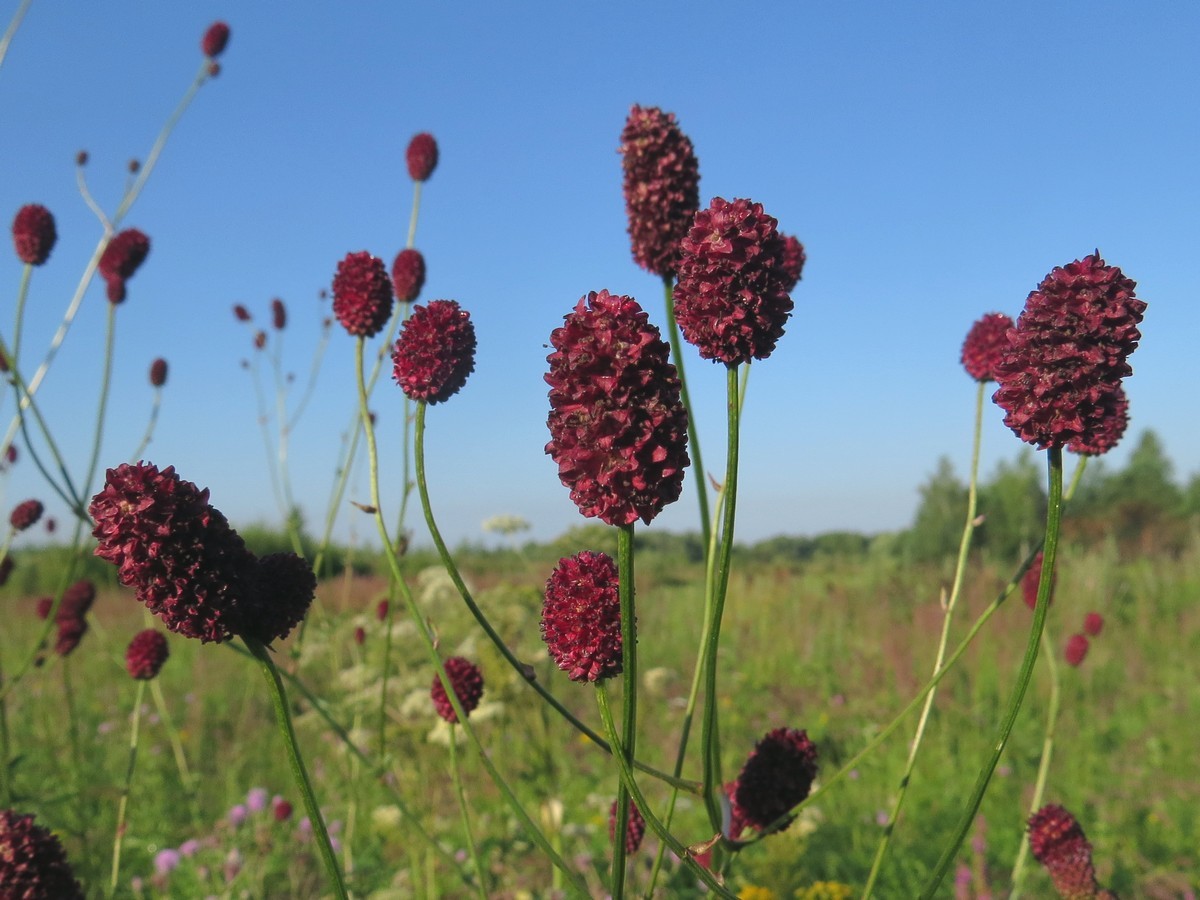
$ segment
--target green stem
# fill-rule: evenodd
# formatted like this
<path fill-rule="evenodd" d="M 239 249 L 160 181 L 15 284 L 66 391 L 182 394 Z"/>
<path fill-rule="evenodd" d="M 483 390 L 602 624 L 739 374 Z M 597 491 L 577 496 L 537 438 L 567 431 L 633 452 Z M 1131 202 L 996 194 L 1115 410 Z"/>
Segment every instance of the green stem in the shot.
<path fill-rule="evenodd" d="M 82 483 L 83 491 L 90 496 L 90 487 L 97 471 L 111 381 L 112 366 L 114 355 L 116 315 L 117 304 L 109 303 L 107 308 L 104 354 L 99 397 L 97 403 L 96 422 L 93 432 L 93 440 L 90 458 Z"/>
<path fill-rule="evenodd" d="M 514 813 L 523 824 L 529 837 L 556 867 L 563 871 L 580 896 L 588 896 L 587 886 L 576 872 L 569 868 L 538 828 L 487 755 L 463 708 L 439 654 L 429 626 L 404 578 L 382 514 L 379 487 L 379 462 L 374 430 L 367 406 L 367 389 L 363 374 L 364 338 L 356 339 L 356 370 L 360 417 L 367 444 L 371 501 L 376 525 L 392 577 L 399 588 L 414 625 L 425 646 L 436 674 L 459 721 L 475 747 L 482 763 Z"/>
<path fill-rule="evenodd" d="M 637 641 L 634 568 L 633 524 L 619 526 L 617 534 L 618 591 L 620 608 L 622 643 L 622 730 L 620 743 L 614 742 L 614 756 L 622 756 L 619 769 L 630 768 L 635 754 L 637 723 L 637 662 L 636 645 Z M 629 791 L 624 779 L 619 779 L 616 803 L 612 873 L 612 900 L 621 900 L 624 895 L 626 872 L 626 835 L 629 811 Z"/>
<path fill-rule="evenodd" d="M 112 858 L 111 872 L 109 886 L 109 897 L 115 896 L 119 879 L 120 862 L 126 823 L 127 802 L 131 789 L 139 742 L 141 708 L 145 692 L 146 680 L 139 680 L 133 712 L 126 774 L 118 804 L 117 818 Z"/>
<path fill-rule="evenodd" d="M 668 338 L 671 348 L 671 356 L 679 376 L 680 394 L 688 419 L 688 434 L 693 476 L 697 489 L 702 540 L 705 546 L 709 545 L 710 525 L 709 504 L 707 490 L 707 475 L 703 465 L 697 425 L 689 394 L 684 368 L 681 337 L 675 316 L 673 293 L 673 278 L 669 275 L 663 279 Z"/>
<path fill-rule="evenodd" d="M 1007 708 L 992 747 L 986 759 L 957 826 L 921 896 L 923 900 L 934 895 L 955 857 L 973 822 L 992 775 L 1014 727 L 1037 659 L 1048 607 L 1058 547 L 1061 522 L 1063 487 L 1063 464 L 1061 447 L 1051 447 L 1048 451 L 1048 502 L 1046 534 L 1043 555 L 1043 565 L 1031 630 L 1024 658 Z"/>
<path fill-rule="evenodd" d="M 141 459 L 152 438 L 158 419 L 161 406 L 162 392 L 161 388 L 155 388 L 152 406 L 147 426 L 139 443 L 130 458 L 134 462 Z"/>
<path fill-rule="evenodd" d="M 243 635 L 243 640 L 250 654 L 259 662 L 269 687 L 279 729 L 287 750 L 290 765 L 296 785 L 301 794 L 323 864 L 335 896 L 344 900 L 349 900 L 340 867 L 335 856 L 325 823 L 302 758 L 288 707 L 285 690 L 279 672 L 271 658 L 268 650 L 261 642 Z"/>
<path fill-rule="evenodd" d="M 10 736 L 7 715 L 7 704 L 4 699 L 0 699 L 0 807 L 11 808 L 12 804 L 12 789 L 10 763 L 11 751 Z M 4 685 L 3 667 L 0 665 L 0 687 Z"/>
<path fill-rule="evenodd" d="M 522 662 L 516 657 L 473 598 L 441 534 L 433 513 L 427 482 L 425 458 L 426 403 L 417 403 L 414 437 L 416 483 L 427 527 L 445 569 L 472 615 L 496 648 L 520 678 L 560 715 L 606 753 L 612 753 L 610 744 L 577 717 L 538 682 L 531 666 Z M 699 795 L 701 788 L 696 782 L 680 779 L 678 770 L 672 776 L 635 759 L 633 763 L 634 767 L 678 789 Z"/>
<path fill-rule="evenodd" d="M 697 862 L 691 849 L 685 846 L 670 832 L 653 812 L 635 779 L 632 768 L 627 764 L 627 756 L 621 752 L 613 755 L 618 762 L 622 783 L 631 796 L 646 822 L 664 844 L 670 848 L 687 868 L 710 888 L 717 896 L 736 899 L 721 883 L 712 872 Z M 602 720 L 611 742 L 616 746 L 620 746 L 620 740 L 610 706 L 605 681 L 597 681 L 595 685 L 598 704 Z"/>
<path fill-rule="evenodd" d="M 719 832 L 722 827 L 723 815 L 720 797 L 723 791 L 718 734 L 717 657 L 723 613 L 729 581 L 735 522 L 740 420 L 739 415 L 738 366 L 728 366 L 727 371 L 727 433 L 728 443 L 725 480 L 722 487 L 725 507 L 719 549 L 714 596 L 704 655 L 705 687 L 705 705 L 702 725 L 703 775 L 706 807 L 712 827 Z"/>
<path fill-rule="evenodd" d="M 944 604 L 944 618 L 933 669 L 935 673 L 940 669 L 944 661 L 953 614 L 961 593 L 973 534 L 976 524 L 978 477 L 982 430 L 983 405 L 985 382 L 979 381 L 975 406 L 973 445 L 970 470 L 966 520 L 960 541 L 960 546 L 949 599 Z M 935 687 L 927 695 L 910 748 L 905 768 L 887 825 L 877 849 L 863 894 L 864 900 L 870 897 L 882 867 L 903 805 L 937 692 Z"/>
<path fill-rule="evenodd" d="M 450 723 L 450 731 L 449 750 L 452 779 L 464 829 L 469 854 L 474 870 L 478 892 L 482 900 L 487 900 L 487 893 L 484 883 L 484 871 L 479 859 L 477 846 L 473 836 L 468 808 L 462 781 L 458 758 L 456 724 Z"/>
<path fill-rule="evenodd" d="M 1060 676 L 1052 638 L 1048 630 L 1043 635 L 1043 650 L 1050 678 L 1050 698 L 1041 756 L 1033 797 L 1030 807 L 1030 817 L 1041 807 L 1054 749 L 1054 739 L 1060 699 Z M 1018 900 L 1022 892 L 1029 845 L 1028 840 L 1021 840 L 1010 879 L 1011 889 L 1008 900 Z"/>
<path fill-rule="evenodd" d="M 22 0 L 2 37 L 0 37 L 0 65 L 2 65 L 10 44 L 12 40 L 31 4 L 32 0 Z"/>

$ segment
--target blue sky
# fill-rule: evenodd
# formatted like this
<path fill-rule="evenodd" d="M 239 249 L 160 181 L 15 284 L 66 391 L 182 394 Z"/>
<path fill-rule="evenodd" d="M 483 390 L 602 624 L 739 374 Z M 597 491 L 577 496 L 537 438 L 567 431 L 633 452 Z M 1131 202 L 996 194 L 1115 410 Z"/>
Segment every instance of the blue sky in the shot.
<path fill-rule="evenodd" d="M 428 412 L 431 491 L 448 537 L 482 539 L 481 520 L 503 512 L 524 516 L 544 538 L 582 521 L 545 454 L 547 336 L 584 292 L 602 289 L 634 295 L 662 323 L 661 283 L 632 263 L 626 234 L 617 139 L 631 103 L 673 110 L 699 153 L 702 197 L 754 198 L 807 246 L 809 260 L 787 331 L 772 358 L 754 366 L 744 423 L 739 533 L 748 539 L 848 528 L 874 532 L 908 525 L 920 485 L 945 453 L 966 471 L 975 388 L 957 361 L 963 335 L 983 312 L 1019 313 L 1027 294 L 1049 270 L 1097 249 L 1134 279 L 1149 307 L 1130 380 L 1131 433 L 1111 457 L 1118 466 L 1143 427 L 1158 431 L 1182 478 L 1200 470 L 1200 319 L 1193 268 L 1200 229 L 1200 108 L 1196 103 L 1200 7 L 1190 4 L 1046 3 L 570 4 L 172 4 L 117 1 L 101 4 L 34 3 L 0 70 L 0 211 L 39 201 L 55 212 L 61 241 L 32 284 L 24 345 L 31 354 L 48 341 L 100 231 L 75 189 L 74 153 L 86 147 L 90 188 L 108 211 L 118 203 L 129 158 L 143 157 L 200 63 L 199 36 L 217 18 L 233 27 L 221 75 L 202 89 L 125 224 L 149 233 L 154 246 L 119 315 L 112 415 L 100 458 L 111 466 L 133 452 L 149 410 L 148 364 L 162 354 L 172 365 L 159 427 L 146 457 L 212 489 L 212 500 L 237 524 L 276 519 L 251 380 L 239 364 L 254 351 L 229 310 L 240 301 L 265 323 L 272 296 L 288 303 L 284 364 L 303 381 L 326 307 L 318 298 L 345 253 L 366 249 L 390 262 L 405 241 L 412 191 L 402 156 L 412 134 L 430 130 L 438 139 L 442 161 L 426 186 L 416 243 L 431 269 L 422 299 L 454 298 L 472 313 L 480 342 L 477 369 L 460 396 Z M 292 438 L 292 474 L 311 524 L 321 520 L 353 398 L 352 340 L 335 327 L 316 395 Z M 103 284 L 95 284 L 41 395 L 58 438 L 78 470 L 87 456 L 104 318 Z M 691 354 L 686 360 L 709 471 L 723 471 L 723 370 Z M 388 503 L 398 498 L 400 393 L 389 380 L 376 391 Z M 1021 449 L 989 401 L 983 470 Z M 17 464 L 4 491 L 10 504 L 45 491 L 31 465 Z M 7 335 L 21 266 L 0 252 L 0 275 Z M 655 527 L 694 528 L 691 475 L 682 498 Z M 338 533 L 371 539 L 373 526 L 347 506 Z M 360 469 L 350 497 L 368 499 Z M 17 3 L 3 0 L 0 21 L 7 23 Z"/>

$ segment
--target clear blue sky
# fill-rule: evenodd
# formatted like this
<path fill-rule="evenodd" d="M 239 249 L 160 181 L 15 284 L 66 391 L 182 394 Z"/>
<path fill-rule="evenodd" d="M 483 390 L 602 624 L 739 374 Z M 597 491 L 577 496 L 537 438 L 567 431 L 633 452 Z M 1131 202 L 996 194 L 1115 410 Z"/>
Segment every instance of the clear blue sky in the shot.
<path fill-rule="evenodd" d="M 448 537 L 481 539 L 480 521 L 501 512 L 525 516 L 545 538 L 582 521 L 545 454 L 547 336 L 584 292 L 602 289 L 634 295 L 662 322 L 661 284 L 630 260 L 617 141 L 631 103 L 673 110 L 699 153 L 702 197 L 752 197 L 806 244 L 809 258 L 792 319 L 773 357 L 754 367 L 744 425 L 739 533 L 748 539 L 847 528 L 875 532 L 909 524 L 921 484 L 945 453 L 966 471 L 975 389 L 957 359 L 968 326 L 985 311 L 1019 312 L 1027 294 L 1051 268 L 1098 249 L 1134 279 L 1149 307 L 1130 380 L 1132 431 L 1111 459 L 1119 466 L 1141 428 L 1158 430 L 1182 478 L 1200 469 L 1200 323 L 1195 264 L 1200 235 L 1199 5 L 1076 2 L 727 4 L 664 2 L 493 4 L 54 3 L 37 0 L 0 68 L 0 213 L 40 201 L 56 214 L 61 241 L 32 284 L 25 348 L 44 347 L 100 232 L 74 187 L 73 155 L 87 147 L 91 189 L 109 211 L 117 204 L 129 158 L 143 156 L 196 70 L 201 32 L 218 17 L 233 27 L 221 75 L 201 91 L 126 224 L 148 232 L 154 246 L 120 313 L 112 416 L 101 461 L 112 466 L 133 451 L 149 411 L 148 363 L 160 354 L 172 365 L 161 422 L 147 458 L 207 487 L 234 524 L 276 519 L 250 379 L 239 363 L 253 352 L 229 310 L 241 301 L 264 322 L 272 296 L 287 301 L 286 364 L 303 381 L 322 316 L 319 296 L 345 252 L 367 249 L 389 262 L 404 242 L 412 197 L 403 150 L 418 130 L 436 135 L 442 160 L 426 187 L 417 240 L 431 271 L 422 299 L 455 298 L 473 314 L 479 336 L 478 368 L 459 397 L 429 411 L 430 486 Z M 292 439 L 293 476 L 313 525 L 322 517 L 353 395 L 352 340 L 335 327 L 317 394 Z M 41 397 L 76 469 L 86 459 L 105 303 L 96 283 Z M 686 360 L 710 472 L 723 471 L 723 370 L 692 355 Z M 389 380 L 376 393 L 391 504 L 398 498 L 400 392 Z M 989 401 L 984 472 L 1021 448 Z M 5 486 L 7 505 L 45 492 L 26 456 Z M 6 336 L 21 268 L 9 251 L 0 257 Z M 657 528 L 695 527 L 691 474 L 682 500 L 658 519 Z M 370 522 L 346 509 L 339 534 L 374 535 Z M 351 498 L 368 499 L 361 471 Z M 2 0 L 3 25 L 18 4 Z"/>

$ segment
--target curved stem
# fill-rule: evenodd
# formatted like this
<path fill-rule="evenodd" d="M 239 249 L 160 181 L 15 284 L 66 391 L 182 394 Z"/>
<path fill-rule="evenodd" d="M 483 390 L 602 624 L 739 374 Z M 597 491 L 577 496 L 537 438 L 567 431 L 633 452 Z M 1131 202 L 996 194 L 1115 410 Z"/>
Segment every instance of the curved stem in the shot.
<path fill-rule="evenodd" d="M 707 490 L 707 474 L 703 465 L 697 425 L 688 390 L 683 361 L 681 336 L 676 322 L 673 295 L 673 279 L 669 275 L 663 279 L 668 336 L 671 349 L 671 356 L 679 376 L 681 400 L 687 413 L 688 423 L 688 434 L 693 474 L 697 489 L 702 540 L 705 546 L 709 545 L 710 526 L 709 504 Z"/>
<path fill-rule="evenodd" d="M 429 655 L 430 660 L 460 723 L 475 747 L 482 763 L 514 813 L 524 826 L 529 837 L 547 857 L 570 881 L 573 888 L 583 896 L 588 894 L 587 886 L 576 872 L 568 867 L 527 813 L 523 806 L 487 755 L 463 708 L 439 654 L 429 626 L 400 570 L 398 558 L 387 531 L 381 508 L 378 455 L 374 431 L 367 405 L 367 389 L 363 374 L 364 340 L 360 336 L 356 341 L 355 370 L 358 384 L 359 412 L 367 446 L 370 477 L 371 504 L 374 509 L 373 515 L 393 580 L 399 588 L 415 627 Z"/>
<path fill-rule="evenodd" d="M 139 742 L 139 730 L 142 705 L 147 681 L 139 679 L 133 712 L 126 774 L 119 799 L 109 887 L 109 897 L 115 896 L 119 879 L 120 860 L 126 824 L 125 820 L 128 800 L 131 789 Z"/>
<path fill-rule="evenodd" d="M 90 496 L 90 488 L 97 470 L 111 384 L 111 377 L 115 343 L 116 305 L 109 302 L 107 312 L 103 364 L 99 397 L 97 402 L 96 423 L 94 428 L 91 454 L 82 483 L 83 492 Z"/>
<path fill-rule="evenodd" d="M 441 534 L 432 510 L 426 475 L 425 452 L 425 420 L 427 404 L 418 402 L 415 421 L 414 438 L 415 473 L 418 492 L 426 524 L 444 567 L 472 615 L 496 648 L 520 678 L 560 715 L 606 753 L 612 753 L 611 745 L 570 711 L 538 681 L 531 666 L 522 662 L 516 657 L 473 598 Z M 702 790 L 696 782 L 680 779 L 679 772 L 669 775 L 635 759 L 633 767 L 678 789 L 698 795 Z"/>
<path fill-rule="evenodd" d="M 1 66 L 7 53 L 8 48 L 31 4 L 32 0 L 22 0 L 2 37 L 0 37 L 0 64 Z"/>
<path fill-rule="evenodd" d="M 456 724 L 451 722 L 450 729 L 449 751 L 452 779 L 464 829 L 468 850 L 474 870 L 478 892 L 482 900 L 487 900 L 487 894 L 484 884 L 484 871 L 479 859 L 477 846 L 472 833 L 469 811 L 466 801 L 458 759 Z"/>
<path fill-rule="evenodd" d="M 621 756 L 620 769 L 630 769 L 636 748 L 637 662 L 636 646 L 637 642 L 634 569 L 633 524 L 618 527 L 617 537 L 618 588 L 622 642 L 622 730 L 620 743 L 613 742 L 614 756 Z M 616 803 L 612 872 L 612 900 L 619 900 L 623 897 L 626 874 L 626 838 L 629 810 L 629 791 L 624 779 L 619 779 Z"/>
<path fill-rule="evenodd" d="M 146 429 L 138 445 L 130 458 L 133 462 L 143 458 L 143 454 L 151 441 L 157 422 L 161 406 L 162 392 L 161 388 L 155 388 L 151 411 Z"/>
<path fill-rule="evenodd" d="M 1037 659 L 1048 607 L 1057 553 L 1062 511 L 1063 483 L 1062 448 L 1052 446 L 1048 451 L 1048 499 L 1047 522 L 1042 569 L 1033 621 L 1025 654 L 1010 700 L 989 755 L 986 759 L 957 826 L 921 896 L 923 900 L 933 896 L 951 865 L 973 821 L 996 766 L 1016 722 Z"/>
<path fill-rule="evenodd" d="M 251 655 L 259 662 L 269 687 L 279 729 L 288 753 L 289 761 L 295 783 L 301 794 L 321 858 L 335 896 L 344 900 L 348 900 L 348 895 L 343 879 L 341 868 L 336 859 L 326 826 L 301 755 L 287 703 L 285 690 L 278 670 L 274 664 L 266 647 L 260 642 L 252 638 L 243 636 L 243 641 Z"/>
<path fill-rule="evenodd" d="M 1041 807 L 1054 749 L 1054 739 L 1060 699 L 1060 681 L 1059 670 L 1054 651 L 1054 643 L 1048 630 L 1043 635 L 1043 648 L 1050 679 L 1050 698 L 1041 756 L 1033 797 L 1030 806 L 1030 818 Z M 1021 840 L 1010 879 L 1011 889 L 1008 900 L 1018 900 L 1022 892 L 1029 845 L 1028 840 Z"/>
<path fill-rule="evenodd" d="M 712 872 L 697 862 L 691 850 L 674 837 L 653 812 L 634 777 L 632 768 L 628 766 L 625 753 L 613 754 L 617 760 L 622 781 L 646 822 L 660 839 L 672 850 L 685 866 L 720 897 L 736 899 L 721 883 Z M 620 741 L 609 703 L 606 682 L 600 681 L 595 683 L 598 704 L 602 720 L 611 741 L 619 747 Z"/>
<path fill-rule="evenodd" d="M 705 683 L 705 705 L 702 725 L 703 777 L 706 807 L 712 827 L 719 832 L 722 828 L 723 818 L 720 796 L 723 790 L 718 733 L 717 656 L 724 605 L 728 588 L 735 521 L 739 439 L 739 413 L 738 366 L 729 366 L 727 370 L 728 443 L 725 480 L 722 488 L 725 507 L 719 549 L 714 596 L 704 657 Z"/>
<path fill-rule="evenodd" d="M 952 617 L 960 595 L 976 520 L 978 476 L 982 429 L 982 418 L 985 381 L 978 383 L 976 399 L 973 444 L 969 481 L 966 521 L 960 541 L 960 546 L 949 599 L 944 604 L 944 617 L 933 669 L 935 673 L 941 668 L 945 657 Z M 935 687 L 927 695 L 910 748 L 905 768 L 887 825 L 877 849 L 863 894 L 864 900 L 870 897 L 885 859 L 903 805 L 937 692 Z"/>

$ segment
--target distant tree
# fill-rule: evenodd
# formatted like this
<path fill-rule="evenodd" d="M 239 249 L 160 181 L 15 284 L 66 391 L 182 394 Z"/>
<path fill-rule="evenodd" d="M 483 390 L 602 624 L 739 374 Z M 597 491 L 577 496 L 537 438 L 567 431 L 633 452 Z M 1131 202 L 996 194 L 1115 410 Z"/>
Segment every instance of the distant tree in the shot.
<path fill-rule="evenodd" d="M 1148 429 L 1143 432 L 1124 469 L 1113 478 L 1114 495 L 1112 499 L 1118 504 L 1133 502 L 1146 506 L 1160 514 L 1176 515 L 1181 512 L 1182 494 L 1174 479 L 1173 464 L 1167 456 L 1161 440 L 1154 431 Z"/>
<path fill-rule="evenodd" d="M 975 541 L 994 555 L 1007 559 L 1022 557 L 1043 539 L 1047 500 L 1043 486 L 1045 476 L 1032 451 L 1024 450 L 1013 462 L 1001 461 L 990 478 L 980 486 L 977 507 L 978 513 L 984 517 L 981 528 L 976 532 Z"/>
<path fill-rule="evenodd" d="M 919 489 L 920 501 L 913 523 L 901 542 L 902 553 L 911 559 L 919 561 L 952 560 L 957 554 L 966 512 L 967 488 L 959 479 L 949 458 L 944 456 L 939 459 L 937 469 Z"/>

